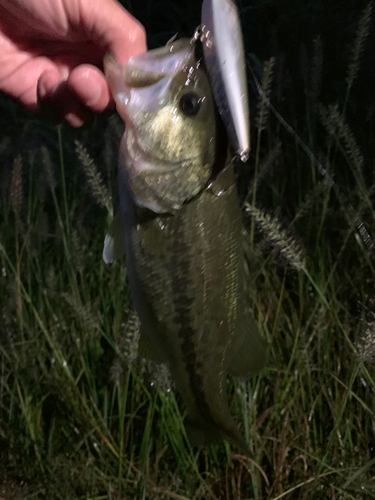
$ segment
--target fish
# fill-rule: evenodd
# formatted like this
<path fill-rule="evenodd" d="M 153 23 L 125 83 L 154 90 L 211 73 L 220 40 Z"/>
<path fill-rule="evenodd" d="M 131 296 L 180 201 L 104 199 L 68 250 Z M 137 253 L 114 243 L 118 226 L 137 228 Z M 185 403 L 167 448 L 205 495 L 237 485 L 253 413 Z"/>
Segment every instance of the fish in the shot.
<path fill-rule="evenodd" d="M 172 378 L 187 408 L 185 425 L 189 439 L 193 444 L 204 445 L 225 439 L 248 455 L 249 449 L 229 409 L 226 391 L 228 374 L 247 379 L 259 372 L 266 362 L 267 344 L 260 334 L 247 302 L 242 222 L 231 155 L 228 151 L 227 135 L 216 108 L 209 81 L 201 60 L 196 57 L 194 44 L 188 39 L 178 39 L 164 46 L 133 57 L 121 68 L 110 55 L 104 61 L 105 74 L 119 113 L 125 123 L 125 130 L 120 143 L 118 169 L 120 212 L 115 218 L 105 241 L 103 257 L 107 264 L 125 253 L 132 301 L 140 320 L 139 355 L 168 365 Z"/>

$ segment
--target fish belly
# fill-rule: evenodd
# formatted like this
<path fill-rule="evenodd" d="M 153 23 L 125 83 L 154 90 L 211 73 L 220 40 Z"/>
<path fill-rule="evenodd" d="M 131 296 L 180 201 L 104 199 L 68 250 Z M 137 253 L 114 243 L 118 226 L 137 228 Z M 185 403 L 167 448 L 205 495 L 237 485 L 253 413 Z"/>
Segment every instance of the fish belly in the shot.
<path fill-rule="evenodd" d="M 141 339 L 148 344 L 154 352 L 155 358 L 168 363 L 173 379 L 187 406 L 189 422 L 197 442 L 212 441 L 216 436 L 228 439 L 238 445 L 239 435 L 228 409 L 226 391 L 226 379 L 230 364 L 242 333 L 245 311 L 244 261 L 241 226 L 241 216 L 232 169 L 226 176 L 225 184 L 218 195 L 208 189 L 182 207 L 176 214 L 158 216 L 147 210 L 137 208 L 128 197 L 123 207 L 124 215 L 128 273 L 133 301 L 141 323 Z"/>

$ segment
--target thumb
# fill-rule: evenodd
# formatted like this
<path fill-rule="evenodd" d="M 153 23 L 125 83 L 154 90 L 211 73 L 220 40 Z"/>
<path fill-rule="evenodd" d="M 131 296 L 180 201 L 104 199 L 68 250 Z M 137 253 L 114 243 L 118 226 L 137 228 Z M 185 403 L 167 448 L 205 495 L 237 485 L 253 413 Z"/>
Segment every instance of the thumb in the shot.
<path fill-rule="evenodd" d="M 115 0 L 100 0 L 102 1 L 91 2 L 90 11 L 88 14 L 91 19 L 90 31 L 94 41 L 99 40 L 100 45 L 113 55 L 119 64 L 124 64 L 131 56 L 147 51 L 145 30 L 142 24 L 137 20 Z M 87 6 L 90 2 L 85 2 Z"/>

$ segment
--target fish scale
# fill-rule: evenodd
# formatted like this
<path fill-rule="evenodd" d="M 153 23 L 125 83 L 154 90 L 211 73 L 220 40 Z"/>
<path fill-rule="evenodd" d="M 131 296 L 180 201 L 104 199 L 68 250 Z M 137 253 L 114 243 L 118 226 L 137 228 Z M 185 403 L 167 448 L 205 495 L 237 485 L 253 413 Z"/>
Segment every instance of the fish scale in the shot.
<path fill-rule="evenodd" d="M 206 429 L 207 424 L 214 424 L 231 433 L 236 434 L 236 427 L 228 411 L 225 381 L 235 346 L 235 337 L 239 335 L 244 321 L 245 307 L 243 292 L 243 253 L 241 227 L 241 216 L 234 184 L 233 169 L 227 172 L 227 194 L 216 196 L 212 190 L 205 190 L 173 216 L 159 216 L 142 224 L 136 210 L 126 216 L 129 233 L 127 254 L 132 255 L 134 259 L 128 265 L 130 282 L 136 272 L 136 290 L 133 294 L 135 309 L 143 312 L 142 334 L 156 351 L 160 350 L 160 344 L 168 360 L 178 388 L 187 404 L 191 422 L 194 427 Z"/>
<path fill-rule="evenodd" d="M 266 360 L 266 346 L 248 309 L 245 287 L 245 268 L 241 217 L 232 163 L 227 153 L 227 140 L 215 109 L 207 76 L 196 59 L 191 41 L 181 39 L 167 46 L 132 58 L 123 71 L 111 60 L 106 60 L 105 71 L 119 111 L 126 123 L 126 129 L 120 146 L 119 171 L 120 217 L 116 218 L 105 241 L 103 257 L 109 263 L 124 250 L 133 303 L 140 319 L 141 329 L 139 353 L 157 362 L 167 363 L 174 381 L 187 407 L 186 423 L 189 436 L 193 443 L 204 444 L 223 438 L 248 454 L 248 449 L 229 410 L 226 391 L 226 382 L 228 373 L 247 378 L 259 372 Z M 190 100 L 188 111 L 184 113 L 184 105 Z"/>

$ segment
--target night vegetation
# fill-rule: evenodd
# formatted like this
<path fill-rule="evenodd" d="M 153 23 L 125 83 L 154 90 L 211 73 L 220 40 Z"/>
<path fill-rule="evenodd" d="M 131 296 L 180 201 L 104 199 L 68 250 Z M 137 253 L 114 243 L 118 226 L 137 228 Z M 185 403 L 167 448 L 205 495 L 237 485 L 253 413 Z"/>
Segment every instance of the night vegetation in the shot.
<path fill-rule="evenodd" d="M 201 449 L 191 447 L 184 430 L 184 408 L 166 368 L 136 357 L 139 325 L 131 304 L 124 260 L 106 266 L 102 260 L 103 240 L 118 203 L 115 169 L 122 125 L 115 115 L 98 117 L 93 124 L 77 131 L 63 125 L 53 127 L 24 111 L 2 95 L 0 100 L 0 499 L 67 499 L 282 500 L 372 500 L 375 496 L 375 247 L 374 96 L 375 80 L 373 58 L 375 44 L 372 3 L 345 1 L 337 9 L 319 2 L 262 1 L 242 3 L 242 17 L 248 54 L 252 125 L 252 151 L 248 165 L 238 167 L 238 183 L 246 231 L 249 296 L 255 318 L 270 347 L 269 365 L 250 382 L 228 382 L 229 405 L 254 455 L 250 460 L 224 443 Z M 190 36 L 199 22 L 200 2 L 144 2 L 133 11 L 148 28 L 150 48 L 164 43 L 177 31 Z M 269 101 L 299 136 L 292 135 L 270 109 Z M 262 83 L 258 93 L 254 77 Z"/>

